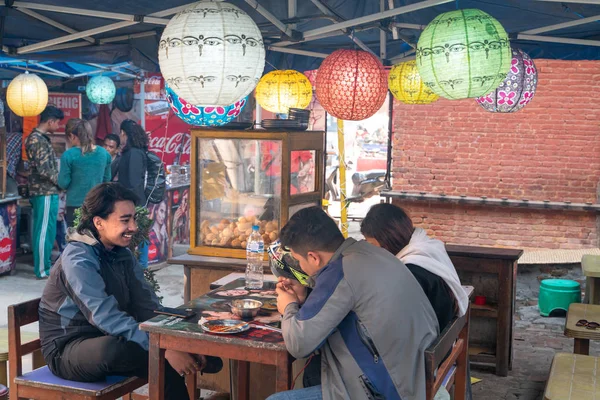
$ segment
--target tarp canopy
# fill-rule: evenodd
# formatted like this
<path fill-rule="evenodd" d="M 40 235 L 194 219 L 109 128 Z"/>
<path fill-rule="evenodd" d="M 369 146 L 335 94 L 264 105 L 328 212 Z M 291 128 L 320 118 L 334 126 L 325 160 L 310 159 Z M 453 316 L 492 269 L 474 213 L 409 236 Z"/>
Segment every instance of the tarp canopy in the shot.
<path fill-rule="evenodd" d="M 326 55 L 339 48 L 368 48 L 378 55 L 385 48 L 383 60 L 389 64 L 414 56 L 414 49 L 421 31 L 437 14 L 459 8 L 478 8 L 497 18 L 509 34 L 512 44 L 523 49 L 533 58 L 600 60 L 600 1 L 592 0 L 379 0 L 229 0 L 250 14 L 260 26 L 267 49 L 268 68 L 292 68 L 302 71 L 317 68 Z M 4 7 L 0 6 L 0 28 L 4 56 L 18 59 L 56 62 L 52 68 L 73 68 L 68 62 L 110 65 L 131 63 L 147 71 L 158 71 L 157 50 L 161 32 L 171 16 L 184 5 L 192 3 L 188 0 L 59 0 L 35 0 L 28 2 L 5 0 Z M 385 40 L 381 48 L 381 35 Z"/>

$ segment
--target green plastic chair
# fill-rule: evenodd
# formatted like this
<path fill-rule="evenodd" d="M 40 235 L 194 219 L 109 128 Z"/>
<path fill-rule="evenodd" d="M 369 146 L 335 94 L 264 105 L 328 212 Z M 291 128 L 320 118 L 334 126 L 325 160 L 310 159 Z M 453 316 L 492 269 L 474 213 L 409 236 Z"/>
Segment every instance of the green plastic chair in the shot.
<path fill-rule="evenodd" d="M 581 303 L 581 290 L 580 283 L 572 280 L 562 279 L 545 279 L 541 283 L 538 302 L 539 306 L 540 314 L 545 317 L 549 316 L 552 311 L 560 309 L 567 312 L 570 304 L 573 303 Z"/>

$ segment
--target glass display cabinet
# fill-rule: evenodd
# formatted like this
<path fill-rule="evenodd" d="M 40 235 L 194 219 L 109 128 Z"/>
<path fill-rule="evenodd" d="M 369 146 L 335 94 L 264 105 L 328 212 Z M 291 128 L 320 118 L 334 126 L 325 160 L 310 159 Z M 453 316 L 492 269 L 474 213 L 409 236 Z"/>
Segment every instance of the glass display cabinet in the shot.
<path fill-rule="evenodd" d="M 320 206 L 323 197 L 325 133 L 318 131 L 234 131 L 207 129 L 193 129 L 191 155 L 191 197 L 190 254 L 221 257 L 245 258 L 246 243 L 254 225 L 258 225 L 266 247 L 279 237 L 279 231 L 291 215 L 304 207 Z"/>

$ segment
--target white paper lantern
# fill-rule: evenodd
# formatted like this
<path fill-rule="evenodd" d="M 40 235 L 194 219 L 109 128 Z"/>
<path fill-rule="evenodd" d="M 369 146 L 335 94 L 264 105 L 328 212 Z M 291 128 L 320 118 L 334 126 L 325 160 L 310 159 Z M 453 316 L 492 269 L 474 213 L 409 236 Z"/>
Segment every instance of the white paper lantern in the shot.
<path fill-rule="evenodd" d="M 159 61 L 161 72 L 167 82 L 177 95 L 198 106 L 227 106 L 248 95 L 255 87 L 263 73 L 265 61 L 265 51 L 262 36 L 256 23 L 241 9 L 222 0 L 198 2 L 174 16 L 165 28 L 159 44 Z"/>
<path fill-rule="evenodd" d="M 25 117 L 38 116 L 45 108 L 48 101 L 48 90 L 44 81 L 37 75 L 26 72 L 15 77 L 8 86 L 6 96 L 9 108 L 18 116 Z"/>

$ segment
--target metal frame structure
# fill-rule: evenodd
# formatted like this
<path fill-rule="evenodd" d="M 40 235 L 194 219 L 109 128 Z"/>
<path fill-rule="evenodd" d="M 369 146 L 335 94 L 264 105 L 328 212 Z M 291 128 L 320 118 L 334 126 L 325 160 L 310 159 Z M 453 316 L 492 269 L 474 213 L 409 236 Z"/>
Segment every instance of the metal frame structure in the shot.
<path fill-rule="evenodd" d="M 402 29 L 423 30 L 423 25 L 396 22 L 392 20 L 384 26 L 380 21 L 400 15 L 455 1 L 456 0 L 425 0 L 396 8 L 393 0 L 380 0 L 380 12 L 347 20 L 340 17 L 321 0 L 310 0 L 324 16 L 334 22 L 329 25 L 301 32 L 297 31 L 294 23 L 286 24 L 258 2 L 261 0 L 243 0 L 251 7 L 264 17 L 283 34 L 284 39 L 267 45 L 267 49 L 277 52 L 320 58 L 326 57 L 327 53 L 296 48 L 292 46 L 329 37 L 344 35 L 349 37 L 357 47 L 376 55 L 385 62 L 392 63 L 412 58 L 414 51 L 408 51 L 387 60 L 388 31 L 394 40 L 402 40 L 414 48 L 416 44 L 400 33 Z M 138 24 L 147 24 L 165 26 L 169 21 L 168 17 L 188 7 L 191 3 L 144 15 L 137 15 L 49 5 L 25 1 L 14 1 L 11 6 L 20 12 L 65 32 L 66 35 L 37 43 L 24 45 L 16 48 L 2 47 L 4 51 L 12 56 L 20 56 L 27 55 L 33 59 L 36 52 L 56 50 L 106 44 L 131 39 L 158 35 L 157 31 L 149 31 L 95 40 L 94 36 Z M 540 34 L 594 22 L 600 19 L 599 15 L 532 29 L 517 33 L 514 37 L 518 40 L 561 43 L 588 46 L 600 46 L 600 40 L 591 40 L 542 35 Z M 45 11 L 86 16 L 116 21 L 106 25 L 83 31 L 76 30 L 37 12 Z M 357 37 L 354 32 L 360 29 L 380 29 L 379 51 L 377 53 Z M 297 16 L 297 0 L 287 0 L 288 8 L 287 18 L 293 21 Z M 598 0 L 537 0 L 535 1 L 593 4 L 598 4 Z M 49 73 L 58 73 L 47 69 L 43 63 L 35 64 Z M 130 72 L 122 72 L 126 75 L 131 76 Z"/>

